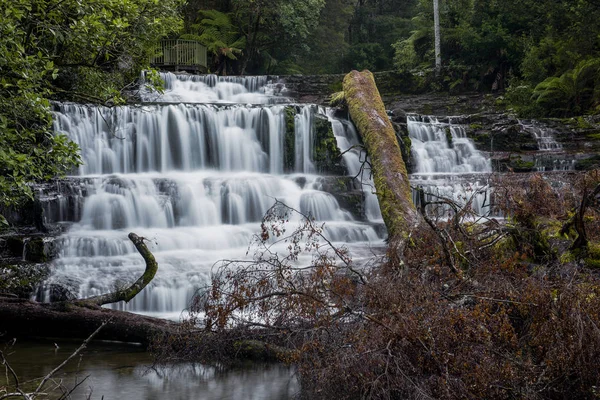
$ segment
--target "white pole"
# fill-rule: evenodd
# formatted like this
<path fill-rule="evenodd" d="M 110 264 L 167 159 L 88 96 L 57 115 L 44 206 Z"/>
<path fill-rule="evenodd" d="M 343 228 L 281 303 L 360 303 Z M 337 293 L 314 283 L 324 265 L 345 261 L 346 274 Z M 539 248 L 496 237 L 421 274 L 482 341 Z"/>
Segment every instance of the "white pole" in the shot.
<path fill-rule="evenodd" d="M 435 47 L 435 62 L 436 76 L 439 76 L 441 71 L 441 55 L 440 32 L 440 28 L 439 5 L 439 0 L 433 0 L 434 14 L 434 25 Z"/>

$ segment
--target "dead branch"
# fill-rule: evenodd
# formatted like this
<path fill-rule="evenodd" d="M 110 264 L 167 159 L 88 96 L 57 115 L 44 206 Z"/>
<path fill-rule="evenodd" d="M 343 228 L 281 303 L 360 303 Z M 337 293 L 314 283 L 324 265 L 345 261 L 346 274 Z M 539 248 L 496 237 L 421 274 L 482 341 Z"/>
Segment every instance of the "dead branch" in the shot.
<path fill-rule="evenodd" d="M 129 288 L 110 293 L 81 300 L 77 300 L 77 302 L 89 305 L 95 305 L 99 306 L 113 303 L 121 301 L 129 302 L 151 282 L 155 275 L 158 269 L 158 264 L 155 258 L 144 242 L 145 238 L 139 236 L 132 232 L 128 236 L 133 243 L 140 254 L 144 259 L 146 263 L 146 268 L 143 274 Z"/>

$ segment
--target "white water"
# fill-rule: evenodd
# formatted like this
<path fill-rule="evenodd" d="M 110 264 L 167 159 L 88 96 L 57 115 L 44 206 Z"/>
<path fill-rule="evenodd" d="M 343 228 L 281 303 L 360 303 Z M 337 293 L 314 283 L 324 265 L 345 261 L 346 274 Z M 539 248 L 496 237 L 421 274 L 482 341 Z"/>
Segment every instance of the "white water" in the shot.
<path fill-rule="evenodd" d="M 539 124 L 537 121 L 532 121 L 518 120 L 522 130 L 532 134 L 536 140 L 540 151 L 561 151 L 562 147 L 555 139 L 552 130 Z"/>
<path fill-rule="evenodd" d="M 248 77 L 230 76 L 202 75 L 176 74 L 167 72 L 159 74 L 164 82 L 165 94 L 160 94 L 150 91 L 142 91 L 142 99 L 147 102 L 189 103 L 256 104 L 278 103 L 289 100 L 283 97 L 276 96 L 285 91 L 284 86 L 270 82 L 266 76 L 252 76 Z"/>
<path fill-rule="evenodd" d="M 466 137 L 466 127 L 462 125 L 439 122 L 437 118 L 430 116 L 407 116 L 408 131 L 412 142 L 412 151 L 416 166 L 414 172 L 419 175 L 444 174 L 488 173 L 492 171 L 490 161 L 476 149 L 472 142 Z"/>
<path fill-rule="evenodd" d="M 366 218 L 371 221 L 383 221 L 372 178 L 370 175 L 370 169 L 365 161 L 368 160 L 366 153 L 360 143 L 359 136 L 354 125 L 347 120 L 334 118 L 332 110 L 329 110 L 328 116 L 333 128 L 333 132 L 336 138 L 337 146 L 343 154 L 344 163 L 348 171 L 349 176 L 356 177 L 360 183 L 362 187 L 364 195 L 364 206 Z"/>
<path fill-rule="evenodd" d="M 484 154 L 477 150 L 471 140 L 466 137 L 466 126 L 458 124 L 440 122 L 436 117 L 411 115 L 407 119 L 407 127 L 412 143 L 411 149 L 413 160 L 415 166 L 411 178 L 411 186 L 420 187 L 426 193 L 425 200 L 429 202 L 444 198 L 452 200 L 461 206 L 471 202 L 472 210 L 480 215 L 484 215 L 489 212 L 490 191 L 487 182 L 487 174 L 492 172 L 491 161 Z M 438 207 L 437 214 L 441 217 L 450 212 L 449 207 Z M 414 191 L 413 198 L 416 205 L 420 203 L 418 193 Z"/>
<path fill-rule="evenodd" d="M 540 153 L 536 155 L 534 160 L 535 164 L 534 169 L 539 172 L 550 171 L 567 171 L 574 170 L 576 161 L 570 157 L 565 158 L 565 154 L 562 145 L 556 141 L 555 137 L 556 131 L 550 127 L 537 121 L 519 120 L 519 124 L 522 131 L 529 133 L 536 139 Z"/>
<path fill-rule="evenodd" d="M 276 199 L 325 223 L 325 233 L 336 245 L 347 244 L 357 262 L 372 256 L 371 246 L 383 246 L 383 240 L 372 226 L 381 218 L 375 197 L 368 193 L 365 208 L 368 219 L 360 221 L 341 208 L 333 195 L 322 191 L 322 178 L 316 174 L 312 158 L 314 120 L 317 106 L 301 105 L 295 119 L 295 159 L 291 172 L 284 174 L 285 109 L 280 105 L 248 106 L 180 103 L 119 107 L 111 109 L 74 104 L 56 105 L 54 129 L 64 133 L 81 146 L 84 163 L 77 172 L 83 185 L 80 218 L 60 239 L 62 246 L 50 282 L 64 284 L 80 298 L 108 292 L 135 280 L 144 269 L 143 261 L 127 238 L 130 231 L 150 240 L 150 246 L 159 264 L 159 270 L 152 283 L 129 304 L 116 304 L 115 308 L 173 318 L 186 308 L 195 290 L 209 282 L 212 266 L 220 260 L 245 258 L 249 243 L 259 230 L 260 220 Z M 166 95 L 188 100 L 200 93 L 210 94 L 204 101 L 225 98 L 232 100 L 242 92 L 244 101 L 254 104 L 265 103 L 264 81 L 258 78 L 217 80 L 213 78 L 181 78 L 168 75 Z M 349 147 L 359 142 L 351 124 L 330 117 L 339 141 L 344 137 Z M 221 84 L 242 86 L 246 92 L 230 91 L 225 97 Z M 343 160 L 351 172 L 357 168 L 350 151 Z M 306 254 L 299 261 L 308 264 L 312 257 Z M 284 243 L 277 251 L 286 252 Z"/>

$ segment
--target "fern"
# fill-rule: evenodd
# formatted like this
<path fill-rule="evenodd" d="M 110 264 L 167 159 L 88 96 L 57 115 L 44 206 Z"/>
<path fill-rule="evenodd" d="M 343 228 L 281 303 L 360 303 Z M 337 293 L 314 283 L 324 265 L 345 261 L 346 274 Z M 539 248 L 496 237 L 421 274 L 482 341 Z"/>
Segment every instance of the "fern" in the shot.
<path fill-rule="evenodd" d="M 533 93 L 532 98 L 535 102 L 546 109 L 549 114 L 565 116 L 578 114 L 582 113 L 599 104 L 600 98 L 600 59 L 596 58 L 580 62 L 575 68 L 564 73 L 558 77 L 552 77 L 548 78 L 536 86 Z"/>
<path fill-rule="evenodd" d="M 206 46 L 208 51 L 214 55 L 215 62 L 218 66 L 217 70 L 226 73 L 227 69 L 227 60 L 237 60 L 239 56 L 243 54 L 243 50 L 246 45 L 246 41 L 245 37 L 241 35 L 238 29 L 232 22 L 230 15 L 216 10 L 201 10 L 199 13 L 198 22 L 190 26 L 192 32 L 181 35 L 180 39 L 194 40 L 199 42 Z"/>

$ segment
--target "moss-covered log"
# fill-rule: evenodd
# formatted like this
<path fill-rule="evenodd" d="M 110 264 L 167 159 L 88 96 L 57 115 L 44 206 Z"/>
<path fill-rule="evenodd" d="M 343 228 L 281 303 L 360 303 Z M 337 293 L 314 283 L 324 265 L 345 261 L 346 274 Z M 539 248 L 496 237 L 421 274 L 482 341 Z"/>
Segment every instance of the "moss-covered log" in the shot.
<path fill-rule="evenodd" d="M 115 303 L 121 301 L 129 302 L 131 300 L 149 284 L 154 277 L 158 269 L 158 264 L 155 258 L 144 242 L 144 238 L 139 236 L 132 232 L 128 236 L 133 243 L 140 254 L 144 259 L 146 264 L 146 268 L 143 274 L 138 279 L 138 280 L 129 287 L 125 289 L 78 301 L 80 303 L 100 305 Z"/>
<path fill-rule="evenodd" d="M 383 218 L 387 228 L 391 244 L 395 246 L 404 243 L 409 234 L 420 221 L 420 217 L 413 203 L 407 171 L 396 136 L 395 131 L 387 115 L 384 105 L 377 88 L 372 74 L 368 71 L 358 72 L 353 70 L 344 79 L 343 85 L 346 100 L 351 117 L 359 132 L 370 156 L 375 187 Z"/>

